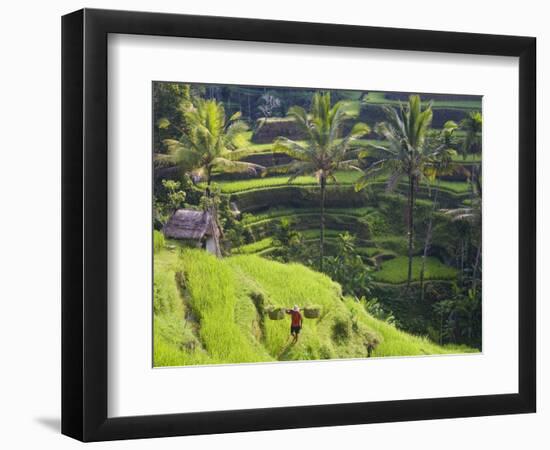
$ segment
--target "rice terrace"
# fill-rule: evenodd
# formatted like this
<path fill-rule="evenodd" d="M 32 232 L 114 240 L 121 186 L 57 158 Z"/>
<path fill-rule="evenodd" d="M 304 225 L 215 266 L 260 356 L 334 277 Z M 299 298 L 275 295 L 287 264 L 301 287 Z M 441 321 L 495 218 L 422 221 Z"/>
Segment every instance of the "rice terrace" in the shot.
<path fill-rule="evenodd" d="M 153 82 L 153 256 L 154 260 L 153 329 L 155 367 L 170 366 L 472 353 L 481 352 L 482 237 L 481 232 L 482 167 L 482 100 L 480 96 L 402 92 L 354 91 L 322 89 Z"/>

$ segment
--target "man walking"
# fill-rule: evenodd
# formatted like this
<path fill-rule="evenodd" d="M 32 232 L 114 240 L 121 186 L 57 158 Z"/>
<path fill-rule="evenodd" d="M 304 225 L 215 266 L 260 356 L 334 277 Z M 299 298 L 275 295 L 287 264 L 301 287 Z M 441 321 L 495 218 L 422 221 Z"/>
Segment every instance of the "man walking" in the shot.
<path fill-rule="evenodd" d="M 291 315 L 291 329 L 290 333 L 293 338 L 292 344 L 298 341 L 299 334 L 301 330 L 302 326 L 302 316 L 300 312 L 300 308 L 296 305 L 294 305 L 293 309 L 286 309 L 286 313 Z"/>

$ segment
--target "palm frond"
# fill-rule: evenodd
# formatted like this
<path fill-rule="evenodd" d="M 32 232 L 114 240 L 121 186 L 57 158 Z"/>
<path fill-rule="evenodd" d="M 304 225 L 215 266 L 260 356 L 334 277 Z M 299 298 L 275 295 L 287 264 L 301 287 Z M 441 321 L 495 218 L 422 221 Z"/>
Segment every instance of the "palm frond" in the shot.
<path fill-rule="evenodd" d="M 220 157 L 218 157 L 212 160 L 212 167 L 223 170 L 224 172 L 233 173 L 241 173 L 246 172 L 250 173 L 257 174 L 261 173 L 264 169 L 264 167 L 257 164 L 250 163 L 241 161 L 235 161 Z"/>
<path fill-rule="evenodd" d="M 291 162 L 288 172 L 292 174 L 289 177 L 288 182 L 290 183 L 300 176 L 315 173 L 317 172 L 317 168 L 315 164 L 309 162 L 295 161 L 292 164 Z"/>
<path fill-rule="evenodd" d="M 164 118 L 160 118 L 157 122 L 157 127 L 160 129 L 164 129 L 168 128 L 171 124 L 170 120 L 168 118 L 162 117 Z"/>
<path fill-rule="evenodd" d="M 393 192 L 401 180 L 404 175 L 403 173 L 399 172 L 394 172 L 388 179 L 386 183 L 386 193 L 390 193 Z"/>
<path fill-rule="evenodd" d="M 348 160 L 340 162 L 338 166 L 339 169 L 346 170 L 362 171 L 362 170 L 359 166 L 359 161 L 356 159 L 350 159 L 352 160 Z"/>
<path fill-rule="evenodd" d="M 358 192 L 362 190 L 369 185 L 372 181 L 370 177 L 364 175 L 358 179 L 355 184 L 354 188 L 356 192 Z"/>
<path fill-rule="evenodd" d="M 257 153 L 257 150 L 252 147 L 246 147 L 242 148 L 239 148 L 235 150 L 228 150 L 224 152 L 223 152 L 222 156 L 230 160 L 235 161 L 240 160 L 244 158 Z"/>
<path fill-rule="evenodd" d="M 237 111 L 230 117 L 228 121 L 229 123 L 237 120 L 241 118 L 242 114 L 241 111 Z"/>
<path fill-rule="evenodd" d="M 284 137 L 280 137 L 275 140 L 272 150 L 274 152 L 278 152 L 286 154 L 298 160 L 307 161 L 312 159 L 312 153 L 310 149 L 297 142 Z"/>

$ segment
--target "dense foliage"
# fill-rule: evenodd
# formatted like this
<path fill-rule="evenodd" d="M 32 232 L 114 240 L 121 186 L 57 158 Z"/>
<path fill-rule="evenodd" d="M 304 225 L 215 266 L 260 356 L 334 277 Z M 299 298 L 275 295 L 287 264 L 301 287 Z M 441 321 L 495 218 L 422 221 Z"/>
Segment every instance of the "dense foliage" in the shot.
<path fill-rule="evenodd" d="M 479 97 L 397 95 L 371 92 L 153 83 L 155 190 L 154 194 L 155 310 L 155 365 L 169 365 L 445 353 L 481 349 L 482 238 L 481 233 L 481 142 L 482 120 Z M 220 241 L 223 258 L 218 260 L 202 250 L 184 249 L 194 244 L 165 240 L 161 229 L 179 207 L 212 212 L 221 230 Z M 307 321 L 299 346 L 287 346 L 288 321 L 268 319 L 275 309 L 291 307 L 295 303 L 322 309 L 321 318 Z"/>

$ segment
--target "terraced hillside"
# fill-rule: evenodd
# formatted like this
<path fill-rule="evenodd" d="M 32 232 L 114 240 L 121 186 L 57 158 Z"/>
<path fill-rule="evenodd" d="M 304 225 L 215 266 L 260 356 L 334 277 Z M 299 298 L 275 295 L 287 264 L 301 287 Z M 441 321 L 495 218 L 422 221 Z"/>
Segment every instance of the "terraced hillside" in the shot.
<path fill-rule="evenodd" d="M 373 357 L 460 353 L 475 351 L 464 346 L 439 346 L 425 338 L 411 335 L 369 315 L 362 304 L 342 295 L 341 287 L 326 276 L 299 264 L 282 264 L 254 255 L 243 255 L 220 259 L 199 250 L 171 248 L 170 244 L 156 251 L 154 271 L 154 328 L 155 366 L 172 366 L 221 363 L 260 362 L 367 357 L 370 349 Z M 303 306 L 314 305 L 320 308 L 320 318 L 306 319 L 300 339 L 297 344 L 291 344 L 288 337 L 289 320 L 270 320 L 269 311 L 273 308 L 288 308 L 295 304 Z"/>
<path fill-rule="evenodd" d="M 385 308 L 393 312 L 404 328 L 420 334 L 432 319 L 432 305 L 452 295 L 448 284 L 457 278 L 457 267 L 443 248 L 449 236 L 436 234 L 430 255 L 426 260 L 423 278 L 429 292 L 423 304 L 406 308 L 400 299 L 420 296 L 418 289 L 427 218 L 432 210 L 432 201 L 437 189 L 439 207 L 451 209 L 466 206 L 472 197 L 471 185 L 465 181 L 436 180 L 431 186 L 420 186 L 417 191 L 417 209 L 418 221 L 415 236 L 415 256 L 413 260 L 412 286 L 408 293 L 403 286 L 407 280 L 407 243 L 404 210 L 406 184 L 399 184 L 392 195 L 386 193 L 386 180 L 382 178 L 371 183 L 368 189 L 357 192 L 354 185 L 360 173 L 353 171 L 340 171 L 336 175 L 338 181 L 327 186 L 325 218 L 325 251 L 328 256 L 337 254 L 339 236 L 347 232 L 354 236 L 356 251 L 370 270 L 371 282 L 374 287 L 373 293 Z M 314 176 L 302 176 L 290 183 L 286 174 L 240 180 L 217 178 L 217 182 L 223 195 L 228 196 L 242 214 L 240 220 L 249 236 L 248 241 L 232 249 L 233 255 L 253 255 L 277 261 L 284 253 L 280 243 L 274 238 L 282 221 L 290 223 L 293 230 L 301 235 L 307 254 L 318 255 L 320 214 L 319 203 L 319 186 Z M 435 224 L 436 231 L 448 222 L 442 215 L 436 215 Z"/>
<path fill-rule="evenodd" d="M 462 343 L 481 348 L 481 248 L 480 223 L 481 179 L 481 128 L 469 128 L 467 119 L 480 114 L 481 97 L 448 95 L 418 96 L 408 94 L 352 91 L 323 93 L 312 90 L 279 90 L 283 104 L 274 116 L 256 114 L 251 100 L 260 90 L 250 87 L 206 87 L 210 110 L 217 110 L 215 117 L 204 122 L 196 136 L 191 128 L 176 146 L 180 153 L 161 152 L 155 155 L 155 185 L 159 187 L 155 203 L 165 215 L 155 223 L 159 232 L 177 208 L 205 211 L 216 219 L 220 233 L 217 259 L 191 247 L 207 247 L 208 236 L 202 235 L 182 250 L 180 241 L 157 246 L 155 257 L 155 365 L 176 365 L 358 357 L 410 355 L 470 351 L 467 347 L 446 347 L 435 343 Z M 297 303 L 321 308 L 321 318 L 308 320 L 297 346 L 289 345 L 288 320 L 270 320 L 270 313 Z M 431 114 L 427 127 L 406 122 L 403 101 L 412 102 L 405 107 Z M 339 104 L 356 111 L 334 127 L 322 126 Z M 200 134 L 224 115 L 228 121 L 203 139 Z M 233 125 L 243 130 L 236 142 L 223 141 Z M 180 206 L 173 206 L 179 188 L 166 187 L 164 179 L 181 183 Z M 357 184 L 359 179 L 376 167 L 384 167 L 364 185 Z M 397 117 L 391 134 L 381 121 L 391 121 L 392 113 L 384 107 L 393 107 Z M 423 129 L 423 139 L 401 135 L 418 129 Z M 262 107 L 271 94 L 265 90 L 256 98 Z M 324 102 L 327 111 L 313 108 Z"/>

